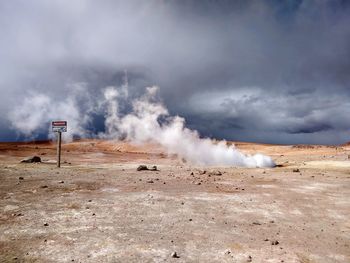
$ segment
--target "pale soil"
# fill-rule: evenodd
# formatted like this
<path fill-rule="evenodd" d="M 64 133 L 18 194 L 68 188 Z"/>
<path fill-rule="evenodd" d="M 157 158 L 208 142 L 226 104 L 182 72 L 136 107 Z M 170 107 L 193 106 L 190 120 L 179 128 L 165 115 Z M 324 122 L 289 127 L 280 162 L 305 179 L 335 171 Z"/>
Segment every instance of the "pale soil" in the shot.
<path fill-rule="evenodd" d="M 270 155 L 281 166 L 271 169 L 252 169 L 228 167 L 196 167 L 177 159 L 175 155 L 168 157 L 159 146 L 151 145 L 136 146 L 121 142 L 93 141 L 79 141 L 63 145 L 63 168 L 56 168 L 53 161 L 39 164 L 19 164 L 23 157 L 37 154 L 45 160 L 55 160 L 55 145 L 50 143 L 20 144 L 0 143 L 0 262 L 305 262 L 350 262 L 350 159 L 350 147 L 300 146 L 299 147 L 237 143 L 237 147 L 248 153 L 262 152 Z M 160 171 L 136 171 L 138 164 L 157 165 Z M 179 258 L 170 257 L 175 250 Z M 219 170 L 223 175 L 214 175 Z M 301 172 L 293 172 L 297 167 Z"/>

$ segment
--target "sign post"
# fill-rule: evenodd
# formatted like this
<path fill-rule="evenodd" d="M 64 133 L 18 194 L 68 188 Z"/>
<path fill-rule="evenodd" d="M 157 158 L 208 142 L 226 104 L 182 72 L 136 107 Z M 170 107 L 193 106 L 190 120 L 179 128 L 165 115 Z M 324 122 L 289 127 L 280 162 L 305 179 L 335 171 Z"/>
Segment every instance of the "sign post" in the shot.
<path fill-rule="evenodd" d="M 52 131 L 57 133 L 57 167 L 60 167 L 61 161 L 61 138 L 62 132 L 67 132 L 67 121 L 53 121 L 52 124 Z"/>

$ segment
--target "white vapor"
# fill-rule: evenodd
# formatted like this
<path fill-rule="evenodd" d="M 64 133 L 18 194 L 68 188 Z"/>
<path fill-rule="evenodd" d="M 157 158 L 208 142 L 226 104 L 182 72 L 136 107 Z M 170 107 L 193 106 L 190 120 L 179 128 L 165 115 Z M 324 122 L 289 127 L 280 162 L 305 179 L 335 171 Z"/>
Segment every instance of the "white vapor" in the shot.
<path fill-rule="evenodd" d="M 92 102 L 85 90 L 84 84 L 75 84 L 71 86 L 72 90 L 64 100 L 54 99 L 44 94 L 32 94 L 26 98 L 24 100 L 22 104 L 14 108 L 7 116 L 10 121 L 13 128 L 29 138 L 34 139 L 39 131 L 48 130 L 48 138 L 54 138 L 55 134 L 51 132 L 51 128 L 48 122 L 55 120 L 67 120 L 69 124 L 67 133 L 63 133 L 63 139 L 66 141 L 71 141 L 74 136 L 86 137 L 90 134 L 85 127 L 90 121 L 90 114 L 93 110 Z M 83 98 L 84 103 L 80 103 Z"/>
<path fill-rule="evenodd" d="M 169 154 L 175 154 L 193 164 L 204 165 L 243 166 L 244 167 L 274 167 L 275 163 L 270 157 L 260 154 L 250 155 L 246 155 L 237 150 L 234 146 L 228 146 L 225 141 L 215 142 L 208 138 L 204 139 L 199 137 L 198 132 L 189 129 L 185 127 L 185 119 L 178 116 L 173 117 L 169 115 L 168 111 L 156 98 L 158 87 L 155 86 L 146 88 L 146 94 L 139 99 L 132 101 L 132 112 L 122 117 L 118 116 L 118 91 L 110 87 L 105 90 L 105 97 L 108 107 L 108 113 L 106 119 L 106 130 L 112 134 L 136 142 L 145 142 L 152 141 L 158 143 L 166 148 Z M 160 122 L 161 117 L 164 121 Z"/>
<path fill-rule="evenodd" d="M 132 142 L 142 143 L 147 142 L 154 142 L 163 146 L 169 154 L 175 154 L 180 158 L 197 165 L 209 165 L 255 167 L 274 167 L 276 163 L 269 157 L 261 154 L 249 155 L 243 154 L 232 145 L 228 146 L 226 141 L 214 141 L 208 138 L 200 138 L 198 132 L 185 127 L 185 119 L 178 116 L 170 116 L 168 110 L 157 98 L 158 87 L 154 86 L 146 88 L 145 94 L 141 98 L 132 99 L 128 98 L 128 86 L 127 81 L 121 88 L 109 87 L 105 88 L 102 99 L 93 101 L 83 85 L 74 85 L 74 92 L 70 94 L 62 101 L 56 101 L 44 94 L 36 94 L 26 99 L 23 104 L 13 110 L 8 116 L 14 128 L 29 137 L 40 131 L 47 129 L 49 120 L 60 119 L 68 121 L 68 132 L 64 134 L 66 140 L 70 140 L 75 136 L 83 137 L 94 136 L 105 139 L 125 139 Z M 103 113 L 104 119 L 105 131 L 98 134 L 91 134 L 86 127 L 91 121 L 92 114 Z M 126 111 L 122 106 L 129 102 L 132 110 Z M 54 136 L 51 131 L 49 137 Z"/>

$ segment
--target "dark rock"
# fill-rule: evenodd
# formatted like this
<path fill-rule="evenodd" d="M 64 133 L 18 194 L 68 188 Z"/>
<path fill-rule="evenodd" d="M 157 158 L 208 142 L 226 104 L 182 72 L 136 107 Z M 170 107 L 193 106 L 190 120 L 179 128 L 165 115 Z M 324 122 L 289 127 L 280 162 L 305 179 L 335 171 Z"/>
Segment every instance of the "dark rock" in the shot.
<path fill-rule="evenodd" d="M 44 186 L 40 186 L 40 188 L 48 188 L 48 186 L 46 185 L 42 185 Z"/>
<path fill-rule="evenodd" d="M 157 167 L 158 166 L 153 166 L 150 168 L 149 168 L 145 165 L 140 165 L 137 167 L 137 171 L 147 170 L 152 171 L 159 171 Z"/>
<path fill-rule="evenodd" d="M 61 184 L 62 184 L 65 182 L 63 181 L 58 182 Z"/>
<path fill-rule="evenodd" d="M 210 175 L 215 176 L 220 176 L 223 174 L 219 171 L 213 171 L 215 172 L 211 172 Z"/>
<path fill-rule="evenodd" d="M 272 240 L 271 245 L 278 245 L 280 243 L 276 240 L 274 241 L 273 242 Z"/>
<path fill-rule="evenodd" d="M 249 254 L 247 261 L 248 262 L 252 262 L 252 258 Z"/>
<path fill-rule="evenodd" d="M 172 258 L 179 258 L 181 257 L 177 255 L 177 252 L 173 252 L 171 255 Z"/>
<path fill-rule="evenodd" d="M 45 223 L 44 226 L 49 226 L 49 224 L 47 223 Z"/>
<path fill-rule="evenodd" d="M 24 180 L 24 178 L 22 177 L 17 178 L 20 180 Z"/>
<path fill-rule="evenodd" d="M 148 170 L 149 170 L 147 166 L 145 165 L 140 165 L 137 167 L 137 171 Z"/>
<path fill-rule="evenodd" d="M 152 180 L 147 180 L 147 183 L 154 183 L 154 181 Z"/>
<path fill-rule="evenodd" d="M 292 172 L 296 172 L 296 173 L 301 171 L 297 168 L 292 170 L 294 171 Z"/>
<path fill-rule="evenodd" d="M 30 156 L 32 157 L 28 157 L 26 158 L 21 160 L 21 163 L 34 163 L 41 162 L 41 158 L 38 156 Z"/>

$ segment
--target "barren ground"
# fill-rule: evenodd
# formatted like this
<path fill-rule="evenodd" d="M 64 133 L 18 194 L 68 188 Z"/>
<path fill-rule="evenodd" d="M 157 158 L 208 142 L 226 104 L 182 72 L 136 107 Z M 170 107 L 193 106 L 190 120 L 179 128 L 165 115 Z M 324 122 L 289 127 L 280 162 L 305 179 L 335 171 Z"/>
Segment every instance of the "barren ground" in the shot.
<path fill-rule="evenodd" d="M 172 156 L 166 156 L 160 147 L 153 145 L 135 146 L 120 142 L 94 141 L 76 141 L 63 146 L 63 164 L 60 169 L 55 167 L 55 145 L 50 143 L 0 143 L 0 262 L 304 262 L 350 262 L 350 146 L 335 147 L 317 146 L 284 146 L 237 143 L 237 147 L 248 153 L 260 152 L 270 155 L 281 166 L 271 169 L 259 169 L 211 167 L 195 167 Z M 37 155 L 48 162 L 37 164 L 23 164 L 19 162 L 24 156 Z M 138 164 L 157 165 L 159 171 L 136 171 Z M 172 257 L 173 252 L 177 252 L 178 258 Z"/>

